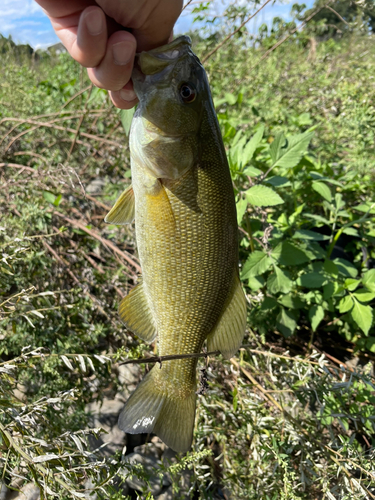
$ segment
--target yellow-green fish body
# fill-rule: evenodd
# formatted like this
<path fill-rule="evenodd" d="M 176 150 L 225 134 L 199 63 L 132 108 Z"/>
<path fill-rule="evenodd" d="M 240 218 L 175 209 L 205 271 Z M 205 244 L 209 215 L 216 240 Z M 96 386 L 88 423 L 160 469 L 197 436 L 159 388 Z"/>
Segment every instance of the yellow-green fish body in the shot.
<path fill-rule="evenodd" d="M 241 344 L 246 326 L 246 304 L 238 276 L 238 250 L 236 212 L 231 178 L 205 72 L 190 48 L 190 38 L 181 37 L 168 45 L 138 56 L 138 68 L 133 75 L 134 87 L 141 103 L 133 119 L 130 137 L 132 167 L 132 188 L 125 192 L 107 217 L 107 222 L 129 222 L 135 213 L 136 238 L 142 270 L 142 281 L 120 304 L 120 315 L 127 327 L 145 341 L 150 342 L 158 335 L 158 355 L 199 353 L 207 338 L 209 351 L 219 349 L 225 357 L 231 357 Z M 168 445 L 176 451 L 187 451 L 191 445 L 195 415 L 197 358 L 164 361 L 161 368 L 157 365 L 149 372 L 126 404 L 119 418 L 119 428 L 129 433 L 154 432 Z"/>

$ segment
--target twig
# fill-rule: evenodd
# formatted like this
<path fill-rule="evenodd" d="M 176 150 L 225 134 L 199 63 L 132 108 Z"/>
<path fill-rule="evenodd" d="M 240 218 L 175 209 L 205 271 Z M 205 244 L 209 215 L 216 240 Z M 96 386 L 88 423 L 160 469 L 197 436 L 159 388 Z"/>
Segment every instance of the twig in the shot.
<path fill-rule="evenodd" d="M 23 123 L 34 125 L 36 126 L 32 128 L 24 131 L 11 141 L 5 148 L 4 153 L 9 149 L 14 142 L 22 136 L 30 132 L 42 127 L 51 128 L 62 131 L 71 133 L 75 133 L 77 131 L 71 128 L 55 125 L 49 122 L 37 122 L 33 120 L 23 120 Z M 81 132 L 81 136 L 103 143 L 115 146 L 119 148 L 123 148 L 123 144 L 121 144 L 115 141 L 109 140 L 99 136 L 93 134 L 89 134 L 85 132 Z"/>
<path fill-rule="evenodd" d="M 98 200 L 94 197 L 86 193 L 85 192 L 85 197 L 93 202 L 98 206 L 106 210 L 110 211 L 111 209 L 111 207 L 102 202 Z"/>
<path fill-rule="evenodd" d="M 79 285 L 84 291 L 84 288 L 78 279 L 75 275 L 69 268 L 69 263 L 63 260 L 52 248 L 44 239 L 42 242 L 46 249 L 54 256 L 56 260 L 62 264 L 66 269 L 68 273 L 72 278 L 77 285 Z M 89 291 L 86 291 L 89 296 L 94 303 L 96 303 L 97 306 L 101 313 L 108 318 L 109 318 L 108 314 L 106 313 L 100 304 L 97 298 L 92 295 Z"/>
<path fill-rule="evenodd" d="M 35 290 L 35 286 L 32 286 L 27 289 L 20 292 L 16 294 L 12 295 L 9 297 L 4 301 L 0 304 L 0 307 L 4 306 L 4 305 L 10 301 L 15 298 L 23 295 L 31 291 L 33 291 Z"/>
<path fill-rule="evenodd" d="M 58 212 L 55 211 L 54 214 L 62 218 L 72 225 L 80 229 L 99 241 L 105 246 L 108 247 L 120 256 L 136 269 L 136 271 L 141 273 L 142 271 L 141 267 L 134 261 L 132 257 L 129 256 L 109 240 L 106 239 L 99 235 L 96 231 L 88 229 L 84 224 L 76 220 L 71 219 Z"/>
<path fill-rule="evenodd" d="M 251 71 L 259 65 L 263 60 L 267 58 L 270 53 L 272 52 L 288 39 L 297 31 L 301 28 L 302 28 L 318 13 L 323 9 L 335 0 L 329 0 L 327 3 L 315 11 L 306 19 L 298 26 L 287 35 L 281 40 L 275 44 L 268 50 L 266 52 L 254 65 L 250 70 Z"/>
<path fill-rule="evenodd" d="M 47 162 L 46 160 L 42 155 L 35 153 L 31 151 L 20 151 L 14 153 L 14 156 L 30 156 L 35 157 L 39 159 L 45 163 L 47 166 Z"/>
<path fill-rule="evenodd" d="M 207 353 L 203 352 L 199 353 L 180 354 L 160 356 L 155 356 L 147 358 L 139 359 L 130 359 L 120 363 L 120 365 L 131 364 L 144 364 L 161 363 L 165 361 L 181 359 L 185 359 L 196 358 L 211 356 L 220 354 L 220 351 L 212 351 Z"/>
<path fill-rule="evenodd" d="M 11 117 L 7 117 L 0 120 L 0 125 L 8 121 L 14 121 L 18 123 L 9 129 L 7 133 L 4 135 L 0 141 L 0 145 L 1 145 L 5 138 L 9 135 L 20 125 L 24 124 L 27 120 L 19 118 Z M 60 113 L 49 113 L 47 114 L 37 115 L 31 118 L 31 119 L 36 120 L 42 118 L 46 118 L 52 116 L 56 116 Z M 73 114 L 73 112 L 65 112 L 65 114 Z"/>
<path fill-rule="evenodd" d="M 74 147 L 78 138 L 79 133 L 85 116 L 86 116 L 87 112 L 87 105 L 90 98 L 93 86 L 93 84 L 89 85 L 89 90 L 87 98 L 84 105 L 83 112 L 80 118 L 74 137 L 70 148 L 67 157 L 68 161 L 74 149 Z"/>
<path fill-rule="evenodd" d="M 67 101 L 62 107 L 60 113 L 61 113 L 63 109 L 69 105 L 72 101 L 87 91 L 90 90 L 91 93 L 92 85 L 92 84 L 83 89 L 78 92 Z"/>
<path fill-rule="evenodd" d="M 331 7 L 327 5 L 327 9 L 331 10 L 340 20 L 348 26 L 350 26 L 348 22 L 346 22 L 340 14 L 335 10 Z"/>
<path fill-rule="evenodd" d="M 318 444 L 318 442 L 307 430 L 303 428 L 301 424 L 270 395 L 267 390 L 262 387 L 248 371 L 238 364 L 235 360 L 231 359 L 231 362 L 236 368 L 241 370 L 242 372 L 264 395 L 281 413 L 303 433 L 309 441 L 313 441 Z M 333 454 L 337 455 L 341 458 L 344 458 L 340 453 L 334 450 L 327 445 L 323 443 L 319 442 L 319 445 L 323 445 L 323 446 L 327 451 L 331 459 L 336 463 L 342 467 L 345 473 L 348 477 L 352 477 L 351 475 L 343 465 L 338 462 L 336 458 L 331 455 Z M 352 464 L 354 468 L 358 467 L 359 468 L 373 479 L 375 479 L 375 476 L 365 469 L 361 467 L 358 463 L 353 462 L 349 457 L 345 458 Z M 366 492 L 370 494 L 371 498 L 375 498 L 370 492 L 366 487 Z"/>
<path fill-rule="evenodd" d="M 105 272 L 100 265 L 99 265 L 88 255 L 86 253 L 83 249 L 78 249 L 78 247 L 77 243 L 72 240 L 70 240 L 70 242 L 74 249 L 80 253 L 100 274 L 105 274 Z"/>
<path fill-rule="evenodd" d="M 11 434 L 5 428 L 0 421 L 0 432 L 3 437 L 3 440 L 7 448 L 13 448 L 17 453 L 25 462 L 29 464 L 31 470 L 35 475 L 34 469 L 38 470 L 40 474 L 44 477 L 48 477 L 51 473 L 50 469 L 48 469 L 41 465 L 35 462 L 32 457 L 25 452 L 16 442 Z M 55 480 L 66 490 L 75 498 L 80 499 L 82 494 L 76 495 L 75 491 L 64 481 L 55 474 L 53 474 Z"/>
<path fill-rule="evenodd" d="M 191 4 L 193 0 L 188 0 L 188 1 L 183 7 L 182 12 Z"/>
<path fill-rule="evenodd" d="M 236 30 L 231 33 L 210 52 L 203 58 L 202 63 L 203 64 L 218 50 L 233 36 L 242 29 L 242 27 L 246 24 L 262 10 L 271 0 L 266 0 L 266 2 L 253 14 L 246 19 L 245 20 Z"/>
<path fill-rule="evenodd" d="M 16 124 L 8 130 L 4 136 L 0 139 L 0 146 L 8 136 L 18 127 L 26 123 L 30 120 L 37 120 L 41 118 L 47 118 L 45 117 L 56 116 L 60 113 L 50 113 L 48 114 L 40 115 L 32 117 L 28 119 L 19 118 L 11 117 L 7 117 L 0 120 L 0 125 L 8 121 L 16 122 Z M 60 121 L 76 119 L 80 116 L 80 112 L 64 112 L 63 115 L 47 123 L 54 123 Z M 100 111 L 95 111 L 90 112 L 96 114 Z"/>
<path fill-rule="evenodd" d="M 0 168 L 5 167 L 19 168 L 25 170 L 26 170 L 34 174 L 38 174 L 38 171 L 30 167 L 23 165 L 14 163 L 10 163 L 2 162 L 4 163 L 0 163 Z"/>

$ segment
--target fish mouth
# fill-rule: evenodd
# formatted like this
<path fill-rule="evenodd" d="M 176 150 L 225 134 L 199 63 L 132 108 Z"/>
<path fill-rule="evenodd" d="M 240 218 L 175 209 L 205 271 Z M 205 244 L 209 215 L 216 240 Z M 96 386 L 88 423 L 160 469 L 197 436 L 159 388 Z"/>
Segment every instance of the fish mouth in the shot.
<path fill-rule="evenodd" d="M 167 67 L 178 61 L 179 58 L 191 50 L 191 41 L 190 37 L 184 35 L 175 39 L 170 43 L 149 51 L 136 54 L 136 58 L 135 65 L 138 71 L 139 71 L 145 75 L 154 75 L 161 72 Z"/>
<path fill-rule="evenodd" d="M 136 54 L 132 76 L 135 91 L 138 96 L 147 88 L 165 79 L 166 75 L 172 71 L 178 61 L 179 61 L 189 53 L 191 53 L 191 41 L 190 37 L 184 35 L 174 40 L 170 43 L 149 51 Z"/>

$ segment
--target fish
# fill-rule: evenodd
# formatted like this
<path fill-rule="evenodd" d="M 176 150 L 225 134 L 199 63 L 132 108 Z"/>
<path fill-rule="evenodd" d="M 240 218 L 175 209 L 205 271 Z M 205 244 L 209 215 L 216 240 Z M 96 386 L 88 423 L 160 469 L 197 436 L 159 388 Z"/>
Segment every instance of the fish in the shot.
<path fill-rule="evenodd" d="M 136 240 L 142 272 L 139 282 L 120 303 L 119 314 L 126 327 L 147 344 L 157 340 L 158 356 L 200 353 L 206 340 L 208 352 L 218 350 L 227 360 L 234 355 L 242 343 L 246 327 L 247 311 L 245 296 L 239 279 L 238 232 L 234 194 L 229 168 L 205 70 L 192 50 L 189 36 L 181 36 L 168 44 L 137 55 L 132 78 L 139 104 L 132 121 L 129 139 L 132 183 L 122 194 L 104 221 L 114 224 L 126 224 L 135 221 Z M 195 421 L 197 383 L 196 378 L 197 358 L 166 360 L 150 370 L 127 401 L 119 417 L 118 427 L 126 433 L 154 433 L 168 446 L 177 452 L 186 452 L 191 448 Z"/>

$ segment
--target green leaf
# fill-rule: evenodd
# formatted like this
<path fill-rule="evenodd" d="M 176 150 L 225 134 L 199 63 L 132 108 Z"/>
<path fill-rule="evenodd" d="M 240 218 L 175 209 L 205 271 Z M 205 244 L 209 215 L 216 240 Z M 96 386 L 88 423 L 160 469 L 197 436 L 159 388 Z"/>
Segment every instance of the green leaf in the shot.
<path fill-rule="evenodd" d="M 325 314 L 324 311 L 323 307 L 320 305 L 314 305 L 310 308 L 309 313 L 309 317 L 311 324 L 312 330 L 315 332 L 317 328 L 323 319 Z"/>
<path fill-rule="evenodd" d="M 365 204 L 361 204 L 355 207 L 353 207 L 354 209 L 364 213 L 375 214 L 375 203 L 366 202 Z"/>
<path fill-rule="evenodd" d="M 103 101 L 104 101 L 108 92 L 105 90 L 94 86 L 92 89 L 88 102 Z"/>
<path fill-rule="evenodd" d="M 325 260 L 323 265 L 324 269 L 327 273 L 331 275 L 336 276 L 338 275 L 338 270 L 337 266 L 333 261 L 329 260 Z"/>
<path fill-rule="evenodd" d="M 298 242 L 298 247 L 306 253 L 310 260 L 320 259 L 324 259 L 326 256 L 326 252 L 322 249 L 320 245 L 314 241 L 302 241 Z"/>
<path fill-rule="evenodd" d="M 293 239 L 299 239 L 315 241 L 321 241 L 328 240 L 330 236 L 323 235 L 319 233 L 313 232 L 315 231 L 305 230 L 298 230 L 293 234 Z"/>
<path fill-rule="evenodd" d="M 332 200 L 332 196 L 331 192 L 329 188 L 326 184 L 322 182 L 314 181 L 312 184 L 312 188 L 317 192 L 326 200 L 329 202 L 333 201 Z"/>
<path fill-rule="evenodd" d="M 304 274 L 297 279 L 297 284 L 304 287 L 309 288 L 320 288 L 327 280 L 327 278 L 321 274 L 320 274 L 316 272 L 312 272 Z"/>
<path fill-rule="evenodd" d="M 270 146 L 270 153 L 272 161 L 275 164 L 278 159 L 280 158 L 281 154 L 281 150 L 284 145 L 285 145 L 286 139 L 283 133 L 281 132 L 276 135 L 273 141 Z"/>
<path fill-rule="evenodd" d="M 373 337 L 369 337 L 366 341 L 366 349 L 367 349 L 371 352 L 375 353 L 375 337 L 371 336 Z"/>
<path fill-rule="evenodd" d="M 341 299 L 338 305 L 339 312 L 341 313 L 345 313 L 352 309 L 353 305 L 353 300 L 351 296 L 349 294 Z"/>
<path fill-rule="evenodd" d="M 261 276 L 253 276 L 248 279 L 248 285 L 251 290 L 255 292 L 256 291 L 263 287 L 265 283 L 265 279 Z"/>
<path fill-rule="evenodd" d="M 282 265 L 293 266 L 301 264 L 310 261 L 310 257 L 302 250 L 297 247 L 291 243 L 284 241 L 278 245 L 272 252 L 271 255 Z"/>
<path fill-rule="evenodd" d="M 375 269 L 371 269 L 371 270 L 366 271 L 363 276 L 362 281 L 363 285 L 367 288 L 372 291 L 375 291 Z"/>
<path fill-rule="evenodd" d="M 278 244 L 272 251 L 271 256 L 280 264 L 286 266 L 297 266 L 305 262 L 310 262 L 310 257 L 306 253 L 287 241 L 282 241 L 284 242 Z"/>
<path fill-rule="evenodd" d="M 298 295 L 290 293 L 287 293 L 289 294 L 283 295 L 277 299 L 278 303 L 288 308 L 293 309 L 300 309 L 305 307 L 305 304 Z"/>
<path fill-rule="evenodd" d="M 359 301 L 363 302 L 367 302 L 372 301 L 375 297 L 375 292 L 368 291 L 368 290 L 363 288 L 358 290 L 353 294 Z"/>
<path fill-rule="evenodd" d="M 332 261 L 337 265 L 340 274 L 350 278 L 354 278 L 358 275 L 358 271 L 356 267 L 350 262 L 344 259 L 340 258 L 337 258 Z"/>
<path fill-rule="evenodd" d="M 297 324 L 296 320 L 294 316 L 291 312 L 282 308 L 276 319 L 277 323 L 276 326 L 278 330 L 282 333 L 284 337 L 288 338 L 293 334 L 296 328 Z"/>
<path fill-rule="evenodd" d="M 354 306 L 351 312 L 351 316 L 360 329 L 367 335 L 370 329 L 372 324 L 373 316 L 372 308 L 366 304 L 366 306 L 362 304 L 356 300 L 354 300 Z"/>
<path fill-rule="evenodd" d="M 323 298 L 326 300 L 334 295 L 335 287 L 334 283 L 330 282 L 326 284 L 325 284 L 323 288 Z"/>
<path fill-rule="evenodd" d="M 359 237 L 360 235 L 357 229 L 356 229 L 352 227 L 348 227 L 344 229 L 343 228 L 343 233 L 352 236 Z"/>
<path fill-rule="evenodd" d="M 237 97 L 231 93 L 228 92 L 224 94 L 226 101 L 229 105 L 233 105 L 236 104 L 237 100 Z"/>
<path fill-rule="evenodd" d="M 278 304 L 277 303 L 277 302 L 274 298 L 270 297 L 265 297 L 260 308 L 262 310 L 272 310 L 276 308 Z"/>
<path fill-rule="evenodd" d="M 248 167 L 244 169 L 243 174 L 248 176 L 251 177 L 256 177 L 262 174 L 263 172 L 259 169 L 255 167 L 251 166 Z"/>
<path fill-rule="evenodd" d="M 261 251 L 252 252 L 244 265 L 241 275 L 242 280 L 252 276 L 257 276 L 263 274 L 271 266 L 272 262 L 272 258 L 265 253 Z"/>
<path fill-rule="evenodd" d="M 239 226 L 245 213 L 247 208 L 248 203 L 247 199 L 241 198 L 240 199 L 236 204 L 237 216 L 237 223 Z"/>
<path fill-rule="evenodd" d="M 307 132 L 288 138 L 288 143 L 287 148 L 279 150 L 279 156 L 275 165 L 284 168 L 292 168 L 296 166 L 299 162 L 306 151 L 313 136 L 313 132 Z"/>
<path fill-rule="evenodd" d="M 300 203 L 295 210 L 289 217 L 289 223 L 290 225 L 294 225 L 297 220 L 299 216 L 302 212 L 304 208 L 305 204 L 304 203 Z"/>
<path fill-rule="evenodd" d="M 53 205 L 57 207 L 59 206 L 62 199 L 62 194 L 59 194 L 55 199 L 53 203 Z"/>
<path fill-rule="evenodd" d="M 347 278 L 344 284 L 346 289 L 347 289 L 350 291 L 354 291 L 358 286 L 361 282 L 361 280 L 359 280 L 351 278 Z"/>
<path fill-rule="evenodd" d="M 129 135 L 129 133 L 133 116 L 135 111 L 135 110 L 134 106 L 133 108 L 126 110 L 120 110 L 119 114 L 122 125 L 126 135 Z"/>
<path fill-rule="evenodd" d="M 267 287 L 270 293 L 274 294 L 279 292 L 286 293 L 290 291 L 292 286 L 292 282 L 286 273 L 279 268 L 278 266 L 274 265 L 274 272 L 268 278 L 267 283 Z"/>
<path fill-rule="evenodd" d="M 319 215 L 307 213 L 304 213 L 304 216 L 310 219 L 317 220 L 315 221 L 320 222 L 326 225 L 331 225 L 330 221 L 327 219 Z"/>
<path fill-rule="evenodd" d="M 264 127 L 262 124 L 247 144 L 244 149 L 243 154 L 241 158 L 242 164 L 245 165 L 252 159 L 255 151 L 262 139 L 264 132 Z"/>
<path fill-rule="evenodd" d="M 278 205 L 284 203 L 281 197 L 272 189 L 263 185 L 257 185 L 252 187 L 246 191 L 246 196 L 249 203 L 254 206 L 261 206 L 259 207 L 267 206 L 271 206 Z"/>
<path fill-rule="evenodd" d="M 284 187 L 291 186 L 291 183 L 287 177 L 285 177 L 276 175 L 274 176 L 273 176 L 264 180 L 266 183 L 270 184 L 275 187 L 279 187 L 284 186 Z"/>
<path fill-rule="evenodd" d="M 43 191 L 43 196 L 46 201 L 52 204 L 54 204 L 56 200 L 56 196 L 52 193 L 48 191 Z"/>

